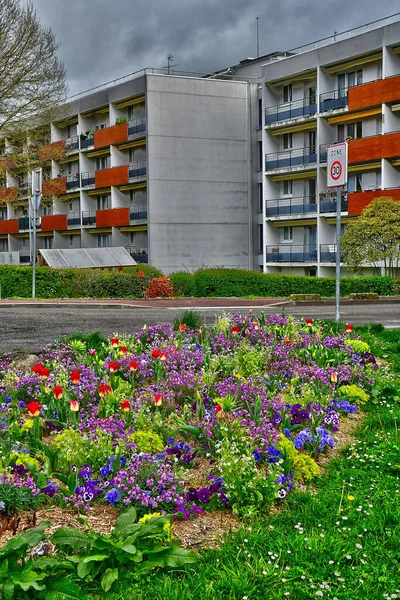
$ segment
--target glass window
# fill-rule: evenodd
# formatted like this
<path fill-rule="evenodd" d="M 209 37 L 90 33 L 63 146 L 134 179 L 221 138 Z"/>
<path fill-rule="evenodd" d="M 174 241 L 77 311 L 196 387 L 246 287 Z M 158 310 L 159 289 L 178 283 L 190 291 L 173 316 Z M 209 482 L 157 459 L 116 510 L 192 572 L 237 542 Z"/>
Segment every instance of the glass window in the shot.
<path fill-rule="evenodd" d="M 348 86 L 349 88 L 355 86 L 356 84 L 356 73 L 354 72 L 349 72 L 348 75 Z"/>
<path fill-rule="evenodd" d="M 262 113 L 262 99 L 261 97 L 258 101 L 258 128 L 261 129 L 262 127 L 262 120 L 263 122 Z"/>
<path fill-rule="evenodd" d="M 309 189 L 309 200 L 310 204 L 312 204 L 316 203 L 316 179 L 310 179 L 308 183 Z"/>
<path fill-rule="evenodd" d="M 262 183 L 258 183 L 258 212 L 261 213 L 263 212 L 263 187 Z"/>
<path fill-rule="evenodd" d="M 382 115 L 379 115 L 376 120 L 376 132 L 377 134 L 381 134 L 382 132 Z"/>
<path fill-rule="evenodd" d="M 263 165 L 263 161 L 262 146 L 262 141 L 259 141 L 257 142 L 258 146 L 258 170 L 261 170 Z"/>
<path fill-rule="evenodd" d="M 287 133 L 283 135 L 283 149 L 291 149 L 292 147 L 292 133 Z"/>
<path fill-rule="evenodd" d="M 283 229 L 283 240 L 286 241 L 292 241 L 293 239 L 293 227 L 291 226 L 285 226 Z"/>
<path fill-rule="evenodd" d="M 338 127 L 337 131 L 338 133 L 338 142 L 341 142 L 345 141 L 345 129 L 346 129 L 344 124 L 339 124 Z"/>
<path fill-rule="evenodd" d="M 104 196 L 97 196 L 96 200 L 97 206 L 97 210 L 106 210 L 110 208 L 110 198 L 109 194 Z"/>
<path fill-rule="evenodd" d="M 316 86 L 312 86 L 308 88 L 308 100 L 310 105 L 312 105 L 316 103 Z"/>
<path fill-rule="evenodd" d="M 357 82 L 357 85 L 361 85 L 363 82 L 363 71 L 358 69 L 356 78 Z"/>
<path fill-rule="evenodd" d="M 109 168 L 109 155 L 105 156 L 97 157 L 96 159 L 96 170 L 101 170 Z"/>
<path fill-rule="evenodd" d="M 97 247 L 101 248 L 101 247 L 105 248 L 110 246 L 110 234 L 102 234 L 97 236 Z"/>
<path fill-rule="evenodd" d="M 293 180 L 287 180 L 283 181 L 283 195 L 292 195 L 293 191 Z"/>
<path fill-rule="evenodd" d="M 346 74 L 344 73 L 342 73 L 338 75 L 338 83 L 339 97 L 341 97 L 345 96 L 346 86 Z"/>
<path fill-rule="evenodd" d="M 283 86 L 283 103 L 287 103 L 292 101 L 292 84 L 288 84 L 288 85 Z"/>
<path fill-rule="evenodd" d="M 7 252 L 8 250 L 8 240 L 6 239 L 0 239 L 0 252 Z"/>
<path fill-rule="evenodd" d="M 259 224 L 258 229 L 258 251 L 259 253 L 263 251 L 263 224 Z"/>

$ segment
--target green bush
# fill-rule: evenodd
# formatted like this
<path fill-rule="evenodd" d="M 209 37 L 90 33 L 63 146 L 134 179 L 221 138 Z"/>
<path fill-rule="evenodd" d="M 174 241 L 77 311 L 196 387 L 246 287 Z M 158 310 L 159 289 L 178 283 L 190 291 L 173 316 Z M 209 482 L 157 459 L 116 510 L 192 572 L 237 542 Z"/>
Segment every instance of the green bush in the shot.
<path fill-rule="evenodd" d="M 190 297 L 195 296 L 195 283 L 193 274 L 185 271 L 182 271 L 171 274 L 169 277 L 173 284 L 175 296 L 181 296 Z"/>

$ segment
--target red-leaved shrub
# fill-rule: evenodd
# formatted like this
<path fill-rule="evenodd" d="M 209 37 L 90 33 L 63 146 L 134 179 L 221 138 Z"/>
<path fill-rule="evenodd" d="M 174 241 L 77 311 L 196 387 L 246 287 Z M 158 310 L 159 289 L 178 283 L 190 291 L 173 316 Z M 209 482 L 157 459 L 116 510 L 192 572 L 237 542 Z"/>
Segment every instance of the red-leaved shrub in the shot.
<path fill-rule="evenodd" d="M 152 278 L 149 285 L 144 291 L 144 295 L 146 298 L 169 297 L 173 297 L 174 295 L 173 284 L 168 277 L 163 277 Z"/>

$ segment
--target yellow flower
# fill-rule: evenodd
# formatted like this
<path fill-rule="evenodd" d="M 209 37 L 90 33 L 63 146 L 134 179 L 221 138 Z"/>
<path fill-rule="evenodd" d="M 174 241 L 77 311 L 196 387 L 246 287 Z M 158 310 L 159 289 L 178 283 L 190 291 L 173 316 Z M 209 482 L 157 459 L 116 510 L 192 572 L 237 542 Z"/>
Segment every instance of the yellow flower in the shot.
<path fill-rule="evenodd" d="M 351 495 L 350 494 L 347 498 L 348 501 L 354 501 L 355 499 L 355 497 Z"/>

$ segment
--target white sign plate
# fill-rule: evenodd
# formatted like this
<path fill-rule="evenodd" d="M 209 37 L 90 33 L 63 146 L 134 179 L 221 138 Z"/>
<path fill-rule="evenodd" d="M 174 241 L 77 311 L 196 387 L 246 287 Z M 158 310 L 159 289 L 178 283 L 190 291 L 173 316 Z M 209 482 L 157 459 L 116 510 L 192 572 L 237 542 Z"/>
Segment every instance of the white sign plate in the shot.
<path fill-rule="evenodd" d="M 327 187 L 330 188 L 341 187 L 347 184 L 348 145 L 346 141 L 335 145 L 328 146 L 327 153 Z"/>

